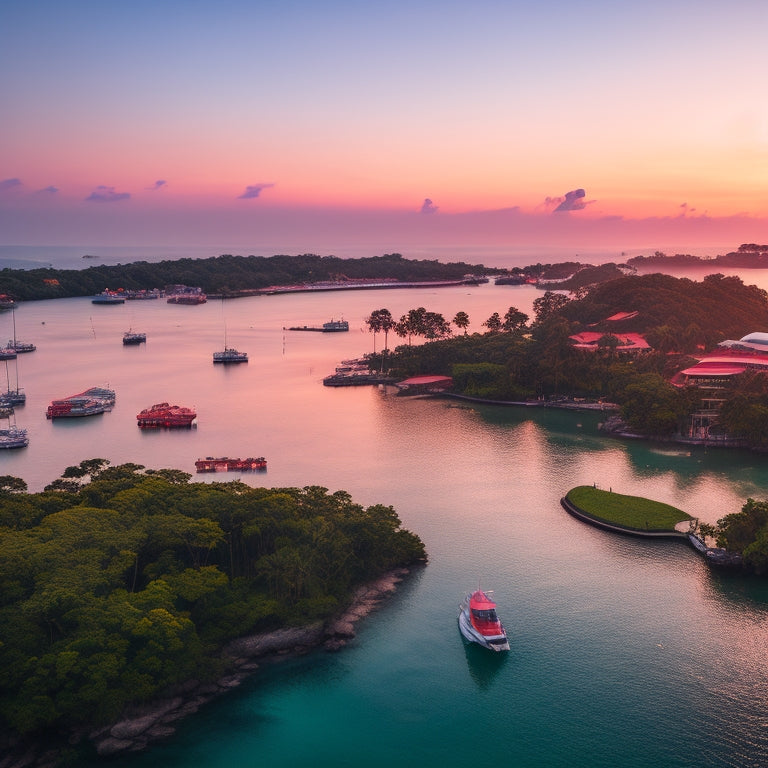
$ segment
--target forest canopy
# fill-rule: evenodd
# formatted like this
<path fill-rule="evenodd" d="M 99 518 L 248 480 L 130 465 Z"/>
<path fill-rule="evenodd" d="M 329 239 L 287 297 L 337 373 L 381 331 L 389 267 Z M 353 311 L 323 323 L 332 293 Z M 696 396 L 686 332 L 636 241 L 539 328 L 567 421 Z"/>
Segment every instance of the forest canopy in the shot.
<path fill-rule="evenodd" d="M 201 287 L 205 293 L 234 293 L 238 291 L 263 289 L 270 286 L 344 279 L 389 279 L 401 281 L 440 280 L 460 279 L 467 275 L 498 271 L 462 262 L 442 263 L 435 260 L 406 260 L 401 254 L 393 253 L 371 258 L 344 258 L 306 254 L 296 256 L 276 255 L 271 257 L 226 255 L 204 259 L 189 258 L 152 263 L 141 261 L 115 266 L 99 265 L 80 270 L 66 270 L 42 268 L 28 270 L 0 269 L 0 292 L 19 300 L 34 300 L 93 295 L 108 289 L 140 290 L 163 289 L 166 285 L 182 284 Z"/>
<path fill-rule="evenodd" d="M 42 493 L 29 494 L 18 478 L 0 477 L 0 732 L 28 733 L 45 728 L 111 721 L 130 702 L 147 700 L 172 683 L 215 676 L 219 668 L 217 651 L 226 641 L 253 632 L 328 618 L 344 604 L 355 587 L 394 568 L 426 560 L 423 542 L 404 528 L 392 506 L 360 506 L 344 491 L 331 492 L 321 487 L 256 489 L 239 482 L 191 483 L 189 474 L 176 470 L 147 470 L 133 463 L 107 468 L 107 460 L 94 459 L 69 468 Z"/>

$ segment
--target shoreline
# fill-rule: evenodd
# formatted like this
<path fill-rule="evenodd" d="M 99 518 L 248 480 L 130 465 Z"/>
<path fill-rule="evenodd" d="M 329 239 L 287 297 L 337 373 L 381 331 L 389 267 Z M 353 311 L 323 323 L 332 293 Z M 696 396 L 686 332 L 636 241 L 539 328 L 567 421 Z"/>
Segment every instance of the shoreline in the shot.
<path fill-rule="evenodd" d="M 0 735 L 0 768 L 55 768 L 62 763 L 64 749 L 92 749 L 95 755 L 102 758 L 141 752 L 157 742 L 176 734 L 176 723 L 197 712 L 201 707 L 240 686 L 242 682 L 251 677 L 264 665 L 304 655 L 319 649 L 336 653 L 356 637 L 355 625 L 375 610 L 396 591 L 397 585 L 411 573 L 415 566 L 396 568 L 355 589 L 347 606 L 326 621 L 319 621 L 308 626 L 284 628 L 230 640 L 219 650 L 227 671 L 214 681 L 206 682 L 191 680 L 175 685 L 148 703 L 128 706 L 117 721 L 99 728 L 81 727 L 59 734 L 58 744 L 42 744 Z"/>

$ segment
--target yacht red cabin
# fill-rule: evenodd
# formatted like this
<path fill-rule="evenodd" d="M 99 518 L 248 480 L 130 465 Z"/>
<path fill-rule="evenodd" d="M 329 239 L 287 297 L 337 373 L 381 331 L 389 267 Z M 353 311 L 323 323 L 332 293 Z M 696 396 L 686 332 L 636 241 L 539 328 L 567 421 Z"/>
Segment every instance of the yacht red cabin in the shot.
<path fill-rule="evenodd" d="M 490 599 L 486 593 L 481 590 L 477 590 L 470 597 L 470 615 L 472 624 L 476 630 L 485 636 L 492 636 L 502 634 L 504 631 L 496 612 L 496 604 Z"/>

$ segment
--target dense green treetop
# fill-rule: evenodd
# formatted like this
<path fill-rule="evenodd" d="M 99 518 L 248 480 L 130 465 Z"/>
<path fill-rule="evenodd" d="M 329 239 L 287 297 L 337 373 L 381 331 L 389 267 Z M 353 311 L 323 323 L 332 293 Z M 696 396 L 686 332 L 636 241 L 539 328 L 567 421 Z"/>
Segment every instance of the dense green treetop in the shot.
<path fill-rule="evenodd" d="M 737 251 L 706 258 L 694 256 L 690 254 L 677 254 L 671 255 L 658 251 L 649 256 L 640 255 L 629 259 L 627 263 L 632 266 L 640 267 L 649 266 L 656 268 L 663 267 L 668 265 L 676 267 L 705 267 L 709 269 L 728 268 L 763 268 L 768 267 L 768 244 L 744 243 L 739 246 Z"/>
<path fill-rule="evenodd" d="M 270 286 L 344 279 L 386 279 L 410 281 L 460 279 L 466 275 L 498 271 L 462 262 L 441 263 L 436 260 L 410 260 L 397 253 L 369 258 L 343 258 L 305 254 L 296 256 L 278 255 L 269 257 L 224 255 L 205 259 L 181 259 L 151 263 L 143 261 L 113 266 L 98 265 L 81 270 L 61 270 L 50 268 L 26 270 L 0 269 L 0 291 L 18 300 L 44 299 L 94 295 L 107 289 L 118 290 L 162 289 L 167 285 L 182 284 L 201 287 L 206 293 L 234 293 L 238 291 L 262 289 Z"/>
<path fill-rule="evenodd" d="M 344 491 L 330 493 L 323 487 L 255 489 L 240 482 L 191 483 L 189 474 L 173 470 L 150 471 L 134 464 L 106 467 L 107 461 L 92 460 L 70 468 L 42 493 L 28 494 L 21 483 L 5 476 L 0 499 L 0 731 L 27 733 L 54 726 L 90 725 L 115 719 L 127 703 L 150 699 L 169 684 L 216 675 L 220 666 L 217 651 L 227 640 L 257 631 L 326 618 L 344 604 L 355 587 L 394 568 L 425 560 L 424 546 L 417 536 L 402 528 L 394 508 L 380 504 L 362 508 Z"/>
<path fill-rule="evenodd" d="M 565 397 L 607 399 L 621 406 L 621 415 L 632 431 L 651 436 L 670 436 L 680 431 L 701 402 L 701 392 L 693 387 L 680 389 L 669 382 L 676 373 L 693 364 L 692 355 L 708 350 L 725 338 L 739 338 L 752 331 L 768 330 L 768 294 L 759 288 L 746 285 L 738 278 L 712 274 L 700 282 L 658 274 L 623 277 L 580 290 L 574 299 L 559 291 L 547 291 L 535 300 L 533 322 L 514 307 L 493 314 L 481 324 L 488 332 L 441 339 L 419 345 L 398 346 L 387 361 L 395 378 L 431 374 L 453 376 L 455 393 L 491 400 L 517 401 Z M 729 434 L 747 439 L 750 445 L 768 447 L 768 394 L 764 377 L 746 375 L 734 378 L 731 389 L 724 391 L 723 422 Z M 643 332 L 653 349 L 636 354 L 619 350 L 615 333 Z M 576 350 L 570 336 L 586 329 L 604 334 L 593 351 Z M 607 322 L 607 318 L 624 311 L 629 314 L 625 320 Z"/>
<path fill-rule="evenodd" d="M 715 538 L 718 546 L 726 548 L 730 552 L 741 553 L 745 567 L 755 573 L 761 575 L 768 575 L 768 501 L 759 501 L 749 498 L 740 512 L 729 514 L 717 521 L 715 526 L 704 525 L 700 527 L 702 533 Z"/>
<path fill-rule="evenodd" d="M 740 278 L 714 274 L 697 281 L 658 274 L 623 277 L 593 286 L 583 298 L 569 303 L 563 310 L 563 316 L 584 326 L 599 322 L 619 312 L 638 312 L 638 316 L 618 327 L 623 331 L 629 330 L 641 333 L 664 326 L 673 330 L 680 339 L 695 331 L 702 347 L 708 348 L 727 338 L 740 338 L 751 331 L 768 331 L 768 293 L 753 285 L 745 285 Z"/>

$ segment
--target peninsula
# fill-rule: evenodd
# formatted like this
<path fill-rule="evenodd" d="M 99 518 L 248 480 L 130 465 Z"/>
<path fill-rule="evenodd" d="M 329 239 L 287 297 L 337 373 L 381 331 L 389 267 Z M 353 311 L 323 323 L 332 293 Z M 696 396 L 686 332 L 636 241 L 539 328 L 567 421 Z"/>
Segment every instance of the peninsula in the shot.
<path fill-rule="evenodd" d="M 0 755 L 22 758 L 39 745 L 60 744 L 60 737 L 93 742 L 103 754 L 137 748 L 172 731 L 172 722 L 253 672 L 264 655 L 325 645 L 336 650 L 354 635 L 354 623 L 388 593 L 411 566 L 427 562 L 424 545 L 416 535 L 402 528 L 394 508 L 385 505 L 359 506 L 343 491 L 329 492 L 324 488 L 254 488 L 239 482 L 192 483 L 188 473 L 172 469 L 149 470 L 135 463 L 109 467 L 105 459 L 92 459 L 68 468 L 41 493 L 28 494 L 23 480 L 9 476 L 0 477 L 0 585 Z"/>

